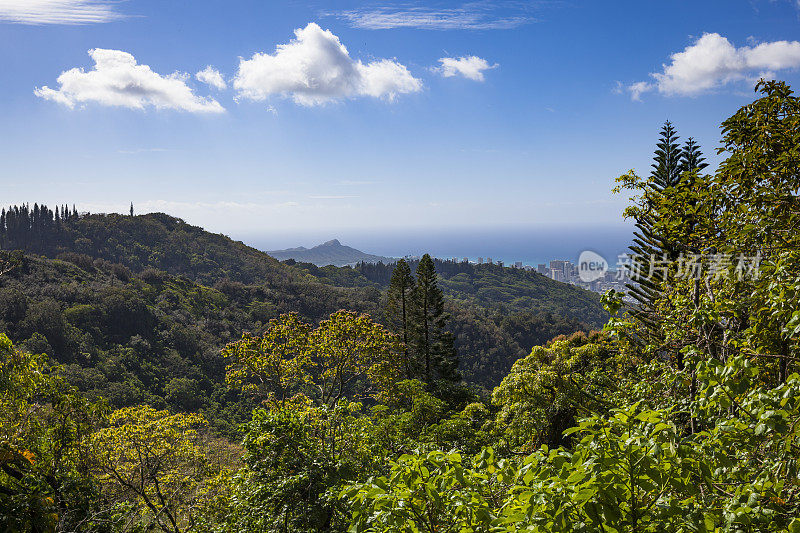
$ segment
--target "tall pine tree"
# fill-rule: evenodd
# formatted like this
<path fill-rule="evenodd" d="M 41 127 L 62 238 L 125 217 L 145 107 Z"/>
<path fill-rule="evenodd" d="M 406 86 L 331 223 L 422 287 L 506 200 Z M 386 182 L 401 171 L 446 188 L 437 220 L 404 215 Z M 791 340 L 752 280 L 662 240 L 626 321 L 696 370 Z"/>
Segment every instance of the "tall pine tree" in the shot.
<path fill-rule="evenodd" d="M 438 283 L 434 262 L 429 255 L 425 254 L 419 263 L 416 274 L 416 284 L 413 294 L 412 331 L 414 354 L 421 360 L 425 381 L 430 384 L 435 379 L 457 382 L 460 378 L 458 371 L 458 359 L 452 335 L 445 330 L 448 316 L 444 311 L 444 298 Z"/>
<path fill-rule="evenodd" d="M 663 293 L 664 273 L 655 262 L 675 261 L 684 250 L 682 243 L 672 242 L 655 228 L 660 216 L 656 210 L 646 205 L 644 210 L 637 216 L 635 227 L 633 243 L 630 248 L 632 263 L 630 267 L 636 283 L 628 284 L 629 294 L 638 304 L 631 314 L 644 326 L 642 342 L 658 344 L 660 337 L 654 316 L 656 303 Z M 656 195 L 669 194 L 672 187 L 676 187 L 683 179 L 693 180 L 694 173 L 702 170 L 708 166 L 697 143 L 690 137 L 682 149 L 678 143 L 678 135 L 672 124 L 668 120 L 661 130 L 659 142 L 657 143 L 652 166 L 653 170 L 647 183 L 647 192 Z"/>
<path fill-rule="evenodd" d="M 654 227 L 658 219 L 658 214 L 646 207 L 636 220 L 633 243 L 630 247 L 631 253 L 631 276 L 635 282 L 627 285 L 629 294 L 638 304 L 631 312 L 644 327 L 643 331 L 645 338 L 641 339 L 643 343 L 654 342 L 657 330 L 653 315 L 655 311 L 655 304 L 661 294 L 662 277 L 655 267 L 654 262 L 663 260 L 669 246 L 665 240 L 657 234 Z M 661 131 L 654 155 L 653 170 L 647 184 L 651 192 L 659 194 L 669 187 L 677 183 L 681 173 L 680 164 L 681 149 L 677 142 L 678 136 L 672 124 L 668 120 Z"/>
<path fill-rule="evenodd" d="M 404 259 L 400 259 L 393 270 L 386 298 L 385 313 L 386 320 L 391 330 L 400 336 L 404 344 L 403 353 L 404 359 L 403 364 L 407 379 L 412 379 L 417 373 L 416 365 L 410 356 L 409 344 L 412 337 L 410 330 L 410 316 L 412 309 L 412 300 L 414 292 L 415 282 L 410 268 Z"/>

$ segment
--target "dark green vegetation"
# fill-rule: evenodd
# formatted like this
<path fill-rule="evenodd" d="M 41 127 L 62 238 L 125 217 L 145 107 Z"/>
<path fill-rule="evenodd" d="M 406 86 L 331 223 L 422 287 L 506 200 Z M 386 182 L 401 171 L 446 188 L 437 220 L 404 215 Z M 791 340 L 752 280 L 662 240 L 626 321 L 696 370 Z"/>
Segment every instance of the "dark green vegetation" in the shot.
<path fill-rule="evenodd" d="M 14 342 L 35 353 L 45 353 L 64 365 L 63 374 L 91 398 L 105 397 L 116 408 L 146 403 L 155 407 L 203 412 L 215 427 L 232 436 L 236 424 L 248 418 L 252 405 L 223 386 L 225 365 L 219 354 L 223 347 L 246 331 L 261 333 L 269 320 L 292 311 L 315 323 L 342 308 L 371 314 L 382 322 L 386 287 L 362 274 L 358 269 L 284 264 L 259 251 L 162 214 L 136 216 L 79 214 L 67 208 L 11 207 L 0 212 L 0 242 L 6 248 L 23 248 L 24 254 L 3 252 L 7 271 L 0 280 L 0 331 L 5 331 Z M 533 345 L 586 328 L 577 316 L 596 326 L 601 310 L 595 295 L 536 276 L 528 279 L 499 266 L 496 272 L 476 280 L 476 284 L 513 296 L 528 290 L 529 312 L 518 301 L 514 308 L 498 308 L 485 295 L 480 301 L 467 292 L 457 301 L 458 290 L 445 288 L 450 298 L 440 303 L 448 309 L 437 327 L 450 333 L 460 358 L 460 372 L 470 382 L 490 389 L 499 382 L 513 363 Z M 452 275 L 448 262 L 435 264 Z M 452 285 L 449 279 L 440 280 L 445 287 Z M 380 266 L 390 276 L 392 267 Z"/>
<path fill-rule="evenodd" d="M 598 295 L 571 285 L 554 281 L 538 273 L 486 264 L 478 265 L 434 258 L 433 262 L 438 278 L 438 284 L 445 296 L 445 311 L 449 316 L 448 330 L 453 333 L 461 372 L 467 380 L 489 387 L 496 385 L 520 356 L 528 353 L 530 346 L 542 344 L 559 335 L 601 327 L 608 318 L 607 312 L 601 307 Z M 340 286 L 361 287 L 371 284 L 383 290 L 388 290 L 396 264 L 361 263 L 352 268 L 318 267 L 308 263 L 292 263 L 296 268 L 300 268 L 321 279 Z M 406 262 L 410 271 L 416 271 L 420 260 L 411 260 Z"/>
<path fill-rule="evenodd" d="M 204 417 L 138 405 L 113 411 L 80 395 L 45 357 L 20 350 L 0 334 L 0 528 L 7 531 L 408 532 L 486 533 L 627 532 L 798 533 L 800 524 L 800 288 L 800 101 L 784 83 L 759 82 L 760 98 L 722 124 L 724 163 L 712 175 L 695 168 L 665 188 L 632 172 L 620 178 L 622 188 L 636 192 L 630 214 L 679 250 L 711 250 L 697 257 L 699 276 L 687 276 L 681 258 L 667 265 L 647 308 L 626 309 L 620 294 L 610 291 L 603 302 L 612 316 L 601 332 L 579 333 L 549 341 L 518 361 L 488 399 L 455 382 L 408 367 L 421 359 L 420 324 L 433 325 L 428 337 L 446 334 L 435 324 L 445 313 L 427 257 L 414 274 L 401 263 L 395 271 L 386 300 L 387 328 L 363 313 L 340 311 L 313 325 L 294 313 L 284 314 L 223 348 L 226 385 L 258 405 L 243 428 L 242 446 L 213 436 Z M 8 253 L 0 266 L 4 278 L 25 268 L 26 259 Z M 759 257 L 760 266 L 743 268 L 741 258 Z M 434 312 L 419 315 L 425 301 Z"/>
<path fill-rule="evenodd" d="M 485 308 L 499 310 L 502 314 L 525 313 L 549 313 L 584 322 L 592 327 L 600 327 L 608 319 L 608 314 L 599 304 L 598 295 L 575 286 L 554 281 L 536 272 L 485 264 L 480 265 L 450 260 L 434 259 L 434 266 L 439 278 L 441 287 L 445 295 L 462 304 L 476 304 Z M 354 268 L 366 278 L 384 287 L 388 285 L 395 265 L 361 263 Z M 410 260 L 408 264 L 413 271 L 418 268 L 419 260 Z"/>
<path fill-rule="evenodd" d="M 380 296 L 376 289 L 341 289 L 314 282 L 266 257 L 271 283 L 248 285 L 223 278 L 211 287 L 149 267 L 135 274 L 126 266 L 82 254 L 60 253 L 55 260 L 29 255 L 14 256 L 6 253 L 13 265 L 0 281 L 0 329 L 34 353 L 47 353 L 63 364 L 67 379 L 93 398 L 103 397 L 118 407 L 147 403 L 160 408 L 168 406 L 181 410 L 199 410 L 228 434 L 250 414 L 251 406 L 226 390 L 223 383 L 225 364 L 219 354 L 225 344 L 240 337 L 243 331 L 259 331 L 270 319 L 293 310 L 315 321 L 343 307 L 371 313 L 378 309 Z"/>
<path fill-rule="evenodd" d="M 417 267 L 415 278 L 410 277 L 410 271 L 404 261 L 400 259 L 387 292 L 385 315 L 398 337 L 403 339 L 406 371 L 405 375 L 407 379 L 423 379 L 427 384 L 439 381 L 455 383 L 461 379 L 458 370 L 458 355 L 455 349 L 453 335 L 447 330 L 448 316 L 445 312 L 444 299 L 442 292 L 438 285 L 438 280 L 433 261 L 429 255 L 425 254 Z"/>
<path fill-rule="evenodd" d="M 390 262 L 391 258 L 369 254 L 348 246 L 342 245 L 336 238 L 311 248 L 300 247 L 281 250 L 267 251 L 269 255 L 279 260 L 292 260 L 310 263 L 320 266 L 325 266 L 329 265 L 338 266 L 352 265 L 361 262 Z"/>
<path fill-rule="evenodd" d="M 609 316 L 600 304 L 598 295 L 575 286 L 554 281 L 536 272 L 503 267 L 491 264 L 475 264 L 432 258 L 443 293 L 449 301 L 456 302 L 461 306 L 475 306 L 506 316 L 518 313 L 549 314 L 568 320 L 577 321 L 592 327 L 601 327 Z M 360 263 L 352 267 L 337 268 L 332 266 L 318 267 L 312 264 L 289 260 L 284 263 L 306 272 L 323 282 L 342 287 L 355 287 L 374 286 L 383 290 L 389 287 L 396 263 Z M 420 260 L 406 260 L 406 264 L 413 272 L 418 268 Z"/>

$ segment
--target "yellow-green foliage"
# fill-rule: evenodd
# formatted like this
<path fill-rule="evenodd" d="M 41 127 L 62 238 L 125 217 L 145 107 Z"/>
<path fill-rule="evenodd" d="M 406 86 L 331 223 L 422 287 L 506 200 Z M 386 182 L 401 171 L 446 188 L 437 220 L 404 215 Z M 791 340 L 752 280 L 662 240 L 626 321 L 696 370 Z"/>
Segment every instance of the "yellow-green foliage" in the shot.
<path fill-rule="evenodd" d="M 493 392 L 492 403 L 500 409 L 497 415 L 497 427 L 502 430 L 502 435 L 512 447 L 529 451 L 543 444 L 562 444 L 561 432 L 575 424 L 576 416 L 604 407 L 604 394 L 614 386 L 613 374 L 616 370 L 613 356 L 615 348 L 604 334 L 594 332 L 588 336 L 577 333 L 569 338 L 558 338 L 547 345 L 534 347 L 530 355 L 517 361 L 501 384 Z"/>
<path fill-rule="evenodd" d="M 193 414 L 171 414 L 165 411 L 158 411 L 148 406 L 139 406 L 117 410 L 110 415 L 107 427 L 92 434 L 89 441 L 96 454 L 96 458 L 105 497 L 118 505 L 119 510 L 144 524 L 152 523 L 165 531 L 181 531 L 191 520 L 203 489 L 202 483 L 212 474 L 197 431 L 206 423 L 202 416 Z"/>
<path fill-rule="evenodd" d="M 314 367 L 315 381 L 321 401 L 326 404 L 333 404 L 349 392 L 376 394 L 387 389 L 400 373 L 397 337 L 381 325 L 374 322 L 369 316 L 349 311 L 338 311 L 332 315 L 310 334 L 310 351 Z M 353 390 L 359 384 L 361 391 Z"/>
<path fill-rule="evenodd" d="M 254 336 L 248 333 L 244 334 L 241 340 L 230 344 L 221 353 L 229 361 L 226 374 L 226 381 L 229 386 L 257 395 L 263 399 L 283 402 L 287 397 L 296 392 L 308 379 L 307 369 L 310 363 L 308 349 L 310 326 L 302 322 L 296 313 L 290 313 L 271 320 L 265 333 L 260 336 Z"/>
<path fill-rule="evenodd" d="M 387 390 L 399 373 L 398 342 L 396 336 L 366 315 L 348 311 L 337 311 L 313 330 L 295 314 L 286 314 L 270 322 L 266 332 L 260 336 L 245 334 L 241 340 L 230 344 L 223 351 L 223 355 L 228 361 L 226 380 L 231 387 L 255 394 L 262 400 L 283 402 L 293 395 L 303 393 L 327 405 L 334 405 L 344 396 L 373 395 Z"/>

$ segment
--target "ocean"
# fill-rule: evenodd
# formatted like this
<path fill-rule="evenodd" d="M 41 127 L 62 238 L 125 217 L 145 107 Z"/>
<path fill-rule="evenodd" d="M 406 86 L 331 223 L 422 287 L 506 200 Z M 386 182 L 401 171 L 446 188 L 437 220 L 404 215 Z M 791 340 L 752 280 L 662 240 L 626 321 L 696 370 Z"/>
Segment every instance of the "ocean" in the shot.
<path fill-rule="evenodd" d="M 230 235 L 260 250 L 272 250 L 300 246 L 311 247 L 336 237 L 342 244 L 368 253 L 390 257 L 419 256 L 425 253 L 444 259 L 454 258 L 475 261 L 479 258 L 501 260 L 508 266 L 518 261 L 532 266 L 558 259 L 576 262 L 581 252 L 587 250 L 595 251 L 606 259 L 610 268 L 614 269 L 619 255 L 626 253 L 632 237 L 633 226 L 621 225 L 599 225 L 590 227 L 560 226 L 544 226 L 477 228 L 424 228 L 371 230 L 367 228 L 260 234 L 244 236 Z"/>

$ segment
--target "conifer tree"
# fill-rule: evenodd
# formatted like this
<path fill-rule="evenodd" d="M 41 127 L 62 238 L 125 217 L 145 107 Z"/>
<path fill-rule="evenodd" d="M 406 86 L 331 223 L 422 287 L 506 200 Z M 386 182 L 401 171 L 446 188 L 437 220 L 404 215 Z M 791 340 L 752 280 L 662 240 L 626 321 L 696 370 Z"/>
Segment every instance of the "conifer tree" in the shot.
<path fill-rule="evenodd" d="M 656 301 L 661 297 L 664 280 L 663 270 L 654 266 L 653 261 L 675 261 L 684 250 L 682 243 L 672 242 L 655 229 L 661 215 L 647 206 L 637 217 L 633 243 L 630 248 L 633 263 L 631 267 L 638 275 L 635 284 L 628 284 L 629 293 L 639 305 L 632 313 L 642 324 L 649 337 L 649 342 L 657 342 L 658 334 L 654 315 Z M 678 144 L 678 136 L 672 124 L 668 120 L 661 131 L 654 155 L 653 171 L 647 184 L 650 192 L 657 194 L 669 194 L 670 188 L 678 185 L 683 179 L 692 180 L 694 172 L 699 172 L 708 166 L 698 144 L 690 137 L 682 149 Z"/>
<path fill-rule="evenodd" d="M 448 316 L 444 311 L 444 298 L 438 283 L 434 262 L 429 255 L 425 254 L 420 261 L 416 273 L 416 284 L 413 294 L 413 342 L 415 354 L 423 364 L 425 381 L 430 384 L 434 378 L 452 381 L 460 379 L 457 368 L 458 360 L 453 338 L 445 329 Z"/>
<path fill-rule="evenodd" d="M 699 146 L 692 137 L 689 137 L 683 148 L 681 156 L 681 171 L 686 172 L 701 171 L 707 167 L 709 163 L 705 163 L 705 160 Z"/>
<path fill-rule="evenodd" d="M 400 259 L 393 270 L 387 294 L 385 309 L 385 316 L 390 329 L 400 336 L 404 344 L 403 352 L 404 360 L 404 368 L 408 379 L 413 378 L 416 374 L 414 362 L 411 361 L 409 347 L 411 337 L 410 330 L 410 316 L 412 309 L 412 300 L 415 283 L 410 268 L 404 259 Z"/>
<path fill-rule="evenodd" d="M 674 251 L 672 246 L 661 236 L 657 234 L 654 228 L 659 215 L 646 207 L 636 220 L 633 243 L 630 247 L 633 273 L 635 283 L 626 285 L 630 295 L 639 305 L 632 313 L 644 326 L 646 331 L 651 337 L 656 334 L 655 322 L 653 318 L 654 306 L 661 294 L 662 272 L 655 268 L 654 262 L 673 259 Z M 681 149 L 677 142 L 679 138 L 671 122 L 666 121 L 660 133 L 660 138 L 655 150 L 651 174 L 648 185 L 653 191 L 659 194 L 678 183 L 682 174 Z"/>
<path fill-rule="evenodd" d="M 677 184 L 682 173 L 681 162 L 682 151 L 677 142 L 679 138 L 675 129 L 670 121 L 666 121 L 660 133 L 660 139 L 656 146 L 654 154 L 654 161 L 652 165 L 653 171 L 651 176 L 653 184 L 658 190 L 662 190 Z"/>

